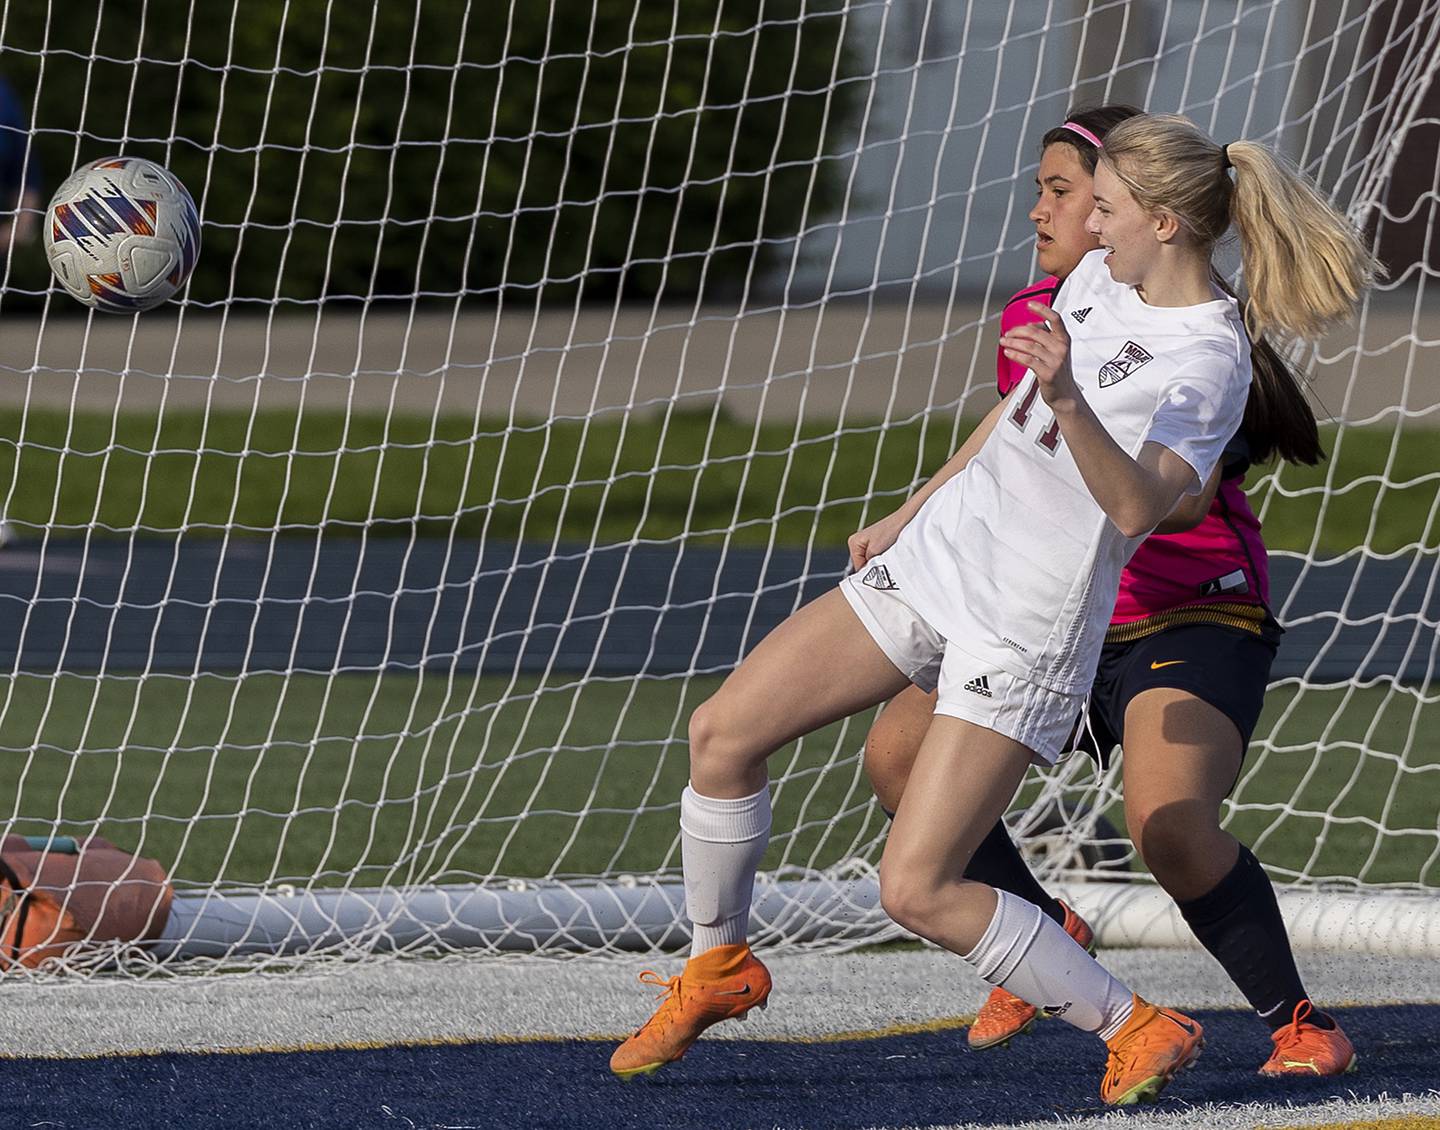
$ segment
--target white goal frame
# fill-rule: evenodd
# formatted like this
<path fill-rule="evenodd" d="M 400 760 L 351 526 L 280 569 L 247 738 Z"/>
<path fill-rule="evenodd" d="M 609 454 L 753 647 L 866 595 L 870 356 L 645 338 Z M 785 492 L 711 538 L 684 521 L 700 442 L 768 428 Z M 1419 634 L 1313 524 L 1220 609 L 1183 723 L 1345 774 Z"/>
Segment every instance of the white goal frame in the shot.
<path fill-rule="evenodd" d="M 638 874 L 626 861 L 644 823 L 678 811 L 661 778 L 684 755 L 686 707 L 781 615 L 838 575 L 827 514 L 875 518 L 927 477 L 928 453 L 990 403 L 995 325 L 1033 266 L 1025 212 L 1041 136 L 1076 98 L 1184 112 L 1222 139 L 1252 138 L 1278 147 L 1317 178 L 1380 247 L 1406 224 L 1422 223 L 1434 247 L 1440 174 L 1413 201 L 1396 201 L 1417 141 L 1439 129 L 1440 0 L 1169 0 L 1141 14 L 1110 0 L 1041 0 L 1002 7 L 939 0 L 717 1 L 715 25 L 605 42 L 599 15 L 582 49 L 534 58 L 522 50 L 518 3 L 493 58 L 469 58 L 469 4 L 457 6 L 460 45 L 447 70 L 418 42 L 395 64 L 375 26 L 357 47 L 333 28 L 337 64 L 147 55 L 137 41 L 141 78 L 177 66 L 199 82 L 220 73 L 252 94 L 221 96 L 212 136 L 130 118 L 119 138 L 55 115 L 52 91 L 77 54 L 0 20 L 0 66 L 7 52 L 32 77 L 27 160 L 70 144 L 77 164 L 100 147 L 147 146 L 178 165 L 200 147 L 214 169 L 227 150 L 297 150 L 287 225 L 260 218 L 259 182 L 237 223 L 212 184 L 192 183 L 208 244 L 233 238 L 235 268 L 224 294 L 209 275 L 171 309 L 133 319 L 82 315 L 28 280 L 24 244 L 5 259 L 0 403 L 15 411 L 0 567 L 13 569 L 8 678 L 0 689 L 0 756 L 20 760 L 17 794 L 7 800 L 2 831 L 82 835 L 87 826 L 143 853 L 160 843 L 177 892 L 173 912 L 158 942 L 77 946 L 70 971 L 118 967 L 134 975 L 243 966 L 260 971 L 385 953 L 607 952 L 678 947 L 686 938 L 678 850 L 672 839 Z M 1413 789 L 1440 795 L 1424 719 L 1436 702 L 1440 471 L 1410 474 L 1400 450 L 1437 421 L 1434 262 L 1420 258 L 1379 286 L 1353 328 L 1298 358 L 1334 431 L 1322 483 L 1282 467 L 1252 472 L 1254 507 L 1278 525 L 1289 506 L 1314 506 L 1316 534 L 1308 549 L 1276 551 L 1277 613 L 1288 632 L 1276 727 L 1259 734 L 1227 810 L 1268 864 L 1293 827 L 1321 827 L 1307 858 L 1272 865 L 1297 947 L 1440 953 L 1440 830 L 1405 822 Z M 868 717 L 773 759 L 787 820 L 758 886 L 752 929 L 759 942 L 843 948 L 900 936 L 880 909 L 874 867 L 886 825 L 859 771 Z M 1114 870 L 1134 853 L 1101 818 L 1120 798 L 1118 768 L 1095 775 L 1087 762 L 1036 776 L 1011 818 L 1043 877 L 1097 924 L 1100 945 L 1192 944 L 1173 907 L 1147 878 Z M 421 139 L 375 143 L 357 116 L 342 144 L 317 144 L 324 83 L 385 84 L 407 101 L 443 77 L 448 94 Z M 456 92 L 493 73 L 500 89 L 577 74 L 582 94 L 615 59 L 622 74 L 607 119 L 580 103 L 564 129 L 544 127 L 539 94 L 520 137 L 498 95 L 478 121 Z M 835 35 L 819 90 L 802 73 L 797 47 L 788 84 L 753 46 L 738 102 L 712 105 L 730 42 Z M 216 773 L 202 774 L 188 810 L 160 786 L 206 753 L 185 736 L 217 678 L 227 688 L 213 758 L 254 758 L 241 791 L 225 796 Z M 391 183 L 425 168 L 429 214 L 344 212 L 351 169 L 381 151 Z M 317 75 L 303 146 L 231 145 L 226 129 L 257 114 L 266 130 L 289 112 L 256 93 Z M 596 201 L 567 195 L 564 177 L 590 158 L 588 130 L 616 138 L 637 121 L 651 137 L 638 184 L 610 142 Z M 233 498 L 210 510 L 198 472 L 179 471 L 161 424 L 201 419 L 196 457 L 233 456 Z M 466 276 L 489 255 L 486 231 L 504 230 L 501 280 L 438 291 L 425 271 L 436 248 L 460 240 Z M 143 478 L 145 496 L 164 496 L 165 477 L 192 473 L 182 514 L 149 520 L 144 504 L 118 525 L 103 501 L 128 475 Z M 735 114 L 722 176 L 704 169 L 698 127 L 691 146 L 671 148 L 665 127 L 687 116 Z M 1365 542 L 1338 551 L 1321 539 L 1332 508 L 1359 490 L 1378 497 Z M 901 478 L 876 459 L 859 490 L 842 474 L 857 438 L 878 449 L 912 432 L 921 444 Z M 1263 783 L 1294 763 L 1356 758 L 1332 797 L 1312 796 L 1312 771 L 1277 802 Z M 776 153 L 814 110 L 808 157 L 776 156 L 758 170 L 739 165 L 745 130 L 774 129 Z M 305 263 L 311 194 L 338 176 L 338 211 L 323 263 Z M 648 191 L 652 200 L 704 198 L 714 230 L 698 250 L 682 244 L 682 210 L 623 210 Z M 504 193 L 506 151 L 524 150 L 527 185 L 563 169 L 551 210 Z M 387 475 L 411 458 L 461 460 L 415 476 L 413 512 L 386 510 Z M 543 874 L 506 872 L 511 847 L 559 819 Z M 281 503 L 268 527 L 246 515 L 248 479 L 279 468 Z M 1406 490 L 1430 497 L 1425 529 L 1391 530 L 1382 502 Z M 624 826 L 597 874 L 570 874 L 563 863 L 601 829 Z M 71 467 L 97 500 L 79 524 L 59 470 L 37 500 L 35 466 Z M 358 675 L 374 686 L 359 697 L 350 745 L 321 723 Z M 275 838 L 275 857 L 259 879 L 227 878 L 254 832 Z M 97 414 L 157 420 L 147 448 L 121 433 L 83 439 Z M 177 688 L 175 733 L 156 745 L 141 699 Z M 226 570 L 250 559 L 263 590 L 228 636 L 237 601 Z M 190 854 L 215 821 L 232 829 L 212 873 L 196 879 Z M 1330 840 L 1364 829 L 1372 837 L 1353 873 L 1334 874 Z M 407 812 L 408 838 L 381 861 L 345 862 Z M 318 714 L 309 738 L 286 736 L 285 705 L 314 687 Z M 97 27 L 84 98 L 118 98 Z M 1337 705 L 1319 734 L 1291 742 L 1282 726 L 1331 695 Z M 279 680 L 258 739 L 246 718 L 247 679 Z M 274 249 L 274 288 L 251 294 L 240 280 L 249 256 Z M 329 820 L 312 867 L 285 855 L 292 832 Z M 1348 808 L 1358 780 L 1381 770 L 1392 775 L 1375 811 Z M 1351 473 L 1352 437 L 1389 437 L 1383 464 Z M 289 515 L 315 465 L 326 467 L 323 512 Z M 277 764 L 298 766 L 289 808 L 275 809 L 264 773 Z M 138 803 L 120 785 L 128 763 L 155 765 L 155 786 Z M 365 458 L 369 509 L 357 517 L 339 505 Z M 651 462 L 637 471 L 624 454 L 655 421 L 661 433 Z M 648 535 L 678 477 L 680 532 Z M 342 440 L 322 453 L 305 447 L 310 421 L 332 421 Z M 553 800 L 567 773 L 595 774 L 579 805 Z M 729 208 L 752 191 L 757 201 L 749 236 L 737 235 Z M 476 179 L 452 182 L 445 161 L 483 151 Z M 549 697 L 559 701 L 551 739 L 528 737 Z M 782 198 L 802 192 L 786 230 L 764 228 Z M 356 769 L 385 748 L 378 798 Z M 551 218 L 540 258 L 527 257 L 536 211 Z M 470 863 L 475 844 L 493 833 L 500 865 Z M 1398 844 L 1419 861 L 1395 879 L 1385 858 Z M 634 776 L 629 800 L 612 798 L 606 771 Z M 472 485 L 428 510 L 446 474 Z M 355 274 L 356 239 L 376 246 L 373 270 Z M 603 710 L 608 739 L 583 736 L 587 712 Z M 116 687 L 134 688 L 124 717 L 105 712 Z M 317 547 L 340 545 L 338 590 Z M 172 648 L 177 620 L 195 625 L 191 650 Z M 331 778 L 355 772 L 357 793 L 330 796 Z M 83 790 L 87 774 L 113 773 L 98 800 Z M 397 796 L 389 784 L 412 770 L 426 784 Z M 656 723 L 638 704 L 675 691 Z M 294 614 L 291 635 L 274 635 L 266 617 Z M 618 263 L 607 225 L 629 224 Z M 389 706 L 389 673 L 414 686 Z M 389 261 L 381 233 L 415 250 Z M 653 230 L 669 230 L 666 255 L 650 255 Z M 313 280 L 314 296 L 289 296 L 290 279 Z M 591 601 L 596 576 L 613 580 L 608 600 Z"/>

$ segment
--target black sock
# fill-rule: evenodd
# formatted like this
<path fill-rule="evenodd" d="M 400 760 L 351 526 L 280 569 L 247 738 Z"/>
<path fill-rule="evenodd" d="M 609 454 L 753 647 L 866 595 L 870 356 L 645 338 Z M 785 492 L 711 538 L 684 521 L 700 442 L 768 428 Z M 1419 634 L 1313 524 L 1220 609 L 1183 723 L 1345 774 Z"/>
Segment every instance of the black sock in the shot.
<path fill-rule="evenodd" d="M 1272 885 L 1256 857 L 1242 843 L 1235 866 L 1209 893 L 1176 905 L 1199 941 L 1218 961 L 1257 1013 L 1274 1030 L 1291 1023 L 1296 1006 L 1308 998 L 1300 978 Z M 1333 1028 L 1333 1021 L 1317 1010 L 1306 1021 L 1322 1028 Z"/>
<path fill-rule="evenodd" d="M 976 850 L 964 872 L 964 877 L 1007 892 L 1032 902 L 1063 926 L 1065 915 L 1063 906 L 1040 886 L 1008 834 L 1003 822 L 998 821 Z"/>

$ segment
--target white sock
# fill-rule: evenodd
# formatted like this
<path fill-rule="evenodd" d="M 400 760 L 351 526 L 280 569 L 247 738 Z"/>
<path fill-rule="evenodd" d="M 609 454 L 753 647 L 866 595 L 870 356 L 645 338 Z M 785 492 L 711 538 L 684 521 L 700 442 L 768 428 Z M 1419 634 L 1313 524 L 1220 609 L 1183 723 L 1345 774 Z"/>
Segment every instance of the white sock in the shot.
<path fill-rule="evenodd" d="M 680 820 L 687 912 L 693 924 L 692 957 L 716 946 L 745 943 L 756 872 L 768 844 L 772 816 L 768 787 L 751 796 L 737 799 L 721 799 L 702 796 L 687 785 L 682 795 Z"/>
<path fill-rule="evenodd" d="M 997 909 L 984 935 L 973 951 L 963 957 L 984 980 L 1081 1029 L 1099 1034 L 1104 1040 L 1113 1036 L 1131 1015 L 1133 1000 L 1131 990 L 1107 971 L 1057 923 L 1031 902 L 997 889 Z"/>

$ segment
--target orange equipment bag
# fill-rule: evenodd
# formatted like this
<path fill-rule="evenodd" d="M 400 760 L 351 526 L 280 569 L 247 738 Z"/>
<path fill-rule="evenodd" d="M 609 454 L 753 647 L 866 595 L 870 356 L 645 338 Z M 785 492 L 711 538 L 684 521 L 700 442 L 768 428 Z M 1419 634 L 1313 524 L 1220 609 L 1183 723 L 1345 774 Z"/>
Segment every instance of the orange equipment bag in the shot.
<path fill-rule="evenodd" d="M 34 968 L 49 959 L 61 957 L 77 943 L 137 942 L 159 938 L 168 920 L 173 894 L 165 869 L 154 860 L 132 855 L 93 835 L 82 842 L 69 837 L 29 837 L 10 835 L 0 838 L 0 971 L 19 966 Z"/>

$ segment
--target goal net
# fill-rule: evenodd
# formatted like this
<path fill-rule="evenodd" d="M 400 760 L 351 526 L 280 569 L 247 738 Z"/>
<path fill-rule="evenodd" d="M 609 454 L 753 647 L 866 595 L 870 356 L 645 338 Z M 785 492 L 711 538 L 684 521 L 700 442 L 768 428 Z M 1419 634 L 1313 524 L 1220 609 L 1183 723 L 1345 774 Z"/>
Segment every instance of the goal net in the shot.
<path fill-rule="evenodd" d="M 7 167 L 0 328 L 0 662 L 0 830 L 63 851 L 95 834 L 163 865 L 176 895 L 159 944 L 82 946 L 61 966 L 149 971 L 240 963 L 255 969 L 389 952 L 608 951 L 678 945 L 686 936 L 676 831 L 690 712 L 769 629 L 843 575 L 846 534 L 891 509 L 931 473 L 993 402 L 996 320 L 1006 298 L 1035 275 L 1029 208 L 1041 137 L 1076 102 L 1122 101 L 1188 115 L 1217 137 L 1274 144 L 1335 193 L 1390 267 L 1354 325 L 1303 356 L 1330 457 L 1319 469 L 1257 468 L 1247 484 L 1271 545 L 1275 611 L 1286 630 L 1264 718 L 1224 816 L 1288 892 L 1320 908 L 1296 924 L 1297 944 L 1326 944 L 1333 910 L 1383 903 L 1415 928 L 1393 946 L 1440 945 L 1440 756 L 1435 749 L 1440 475 L 1434 466 L 1440 23 L 1438 0 L 1069 0 L 959 5 L 930 0 L 713 0 L 568 6 L 435 0 L 357 6 L 80 0 L 66 10 L 19 0 L 0 15 L 0 71 L 14 98 L 0 130 Z M 775 831 L 756 895 L 759 940 L 839 946 L 893 937 L 873 882 L 886 827 L 860 766 L 868 714 L 808 736 L 771 760 Z M 159 160 L 187 183 L 204 221 L 201 261 L 180 301 L 135 318 L 90 314 L 51 285 L 34 230 L 47 195 L 74 166 L 113 152 Z M 1103 910 L 1102 939 L 1154 938 L 1165 907 L 1124 838 L 1117 776 L 1076 757 L 1027 783 L 1010 818 L 1044 876 Z M 1106 911 L 1127 900 L 1146 909 L 1137 927 Z"/>

